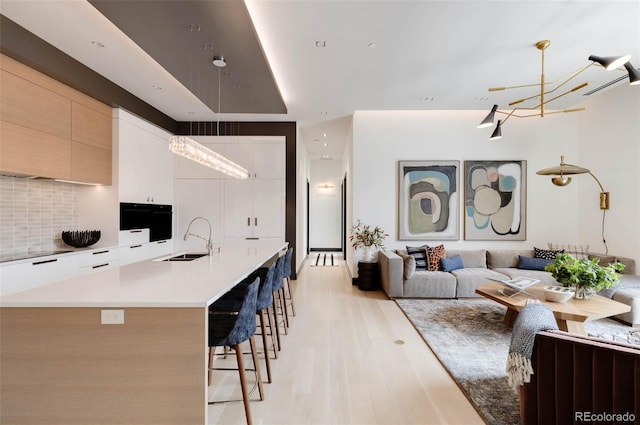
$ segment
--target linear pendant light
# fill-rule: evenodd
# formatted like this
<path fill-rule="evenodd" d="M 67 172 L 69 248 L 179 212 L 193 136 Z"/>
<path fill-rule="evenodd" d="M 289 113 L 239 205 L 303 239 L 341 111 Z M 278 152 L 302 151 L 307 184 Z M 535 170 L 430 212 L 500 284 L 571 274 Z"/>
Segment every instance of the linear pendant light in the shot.
<path fill-rule="evenodd" d="M 196 162 L 209 167 L 233 177 L 241 179 L 247 179 L 249 175 L 248 171 L 234 162 L 221 155 L 186 136 L 171 136 L 169 140 L 170 141 L 169 148 L 172 152 Z"/>
<path fill-rule="evenodd" d="M 249 171 L 232 161 L 192 139 L 186 136 L 171 136 L 169 139 L 169 151 L 233 177 L 240 179 L 245 179 L 249 178 Z M 212 62 L 218 69 L 218 118 L 220 114 L 220 68 L 225 67 L 226 62 L 223 56 L 215 56 Z M 218 121 L 218 135 L 219 133 L 219 119 Z"/>

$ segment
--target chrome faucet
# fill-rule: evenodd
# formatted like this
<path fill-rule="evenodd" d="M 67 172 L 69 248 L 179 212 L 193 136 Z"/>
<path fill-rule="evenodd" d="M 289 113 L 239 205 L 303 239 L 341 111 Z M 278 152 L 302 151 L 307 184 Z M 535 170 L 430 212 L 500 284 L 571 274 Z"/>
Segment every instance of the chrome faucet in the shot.
<path fill-rule="evenodd" d="M 192 219 L 188 226 L 184 236 L 182 240 L 187 240 L 189 236 L 193 236 L 206 241 L 206 248 L 209 256 L 212 256 L 213 248 L 211 236 L 212 230 L 210 222 L 205 218 L 200 216 Z M 204 220 L 209 227 L 209 232 L 208 239 L 196 234 L 190 232 L 190 228 L 194 221 L 199 219 Z"/>

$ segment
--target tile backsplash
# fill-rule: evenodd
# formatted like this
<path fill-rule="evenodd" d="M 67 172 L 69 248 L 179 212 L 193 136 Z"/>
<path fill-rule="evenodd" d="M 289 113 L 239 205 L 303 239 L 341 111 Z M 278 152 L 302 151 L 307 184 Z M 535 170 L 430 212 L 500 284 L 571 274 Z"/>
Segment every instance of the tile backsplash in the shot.
<path fill-rule="evenodd" d="M 0 257 L 35 253 L 60 249 L 66 245 L 59 239 L 61 231 L 78 229 L 78 189 L 74 184 L 38 179 L 30 179 L 0 176 Z"/>

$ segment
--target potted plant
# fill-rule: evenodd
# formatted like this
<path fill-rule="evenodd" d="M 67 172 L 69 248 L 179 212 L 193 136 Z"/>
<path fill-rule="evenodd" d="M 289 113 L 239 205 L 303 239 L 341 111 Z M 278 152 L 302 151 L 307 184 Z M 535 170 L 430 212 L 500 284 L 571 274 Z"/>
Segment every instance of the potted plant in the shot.
<path fill-rule="evenodd" d="M 619 283 L 619 273 L 624 269 L 624 265 L 618 262 L 612 263 L 606 266 L 600 266 L 598 258 L 589 259 L 587 258 L 577 259 L 566 253 L 556 255 L 555 261 L 548 264 L 544 270 L 551 272 L 553 277 L 565 287 L 575 287 L 575 293 L 574 297 L 578 299 L 586 299 L 601 290 L 610 288 Z"/>
<path fill-rule="evenodd" d="M 351 229 L 350 242 L 351 240 L 353 248 L 364 247 L 364 252 L 363 261 L 372 261 L 373 255 L 372 247 L 380 248 L 384 248 L 383 242 L 386 237 L 389 236 L 380 226 L 371 227 L 370 225 L 365 225 L 358 219 Z"/>

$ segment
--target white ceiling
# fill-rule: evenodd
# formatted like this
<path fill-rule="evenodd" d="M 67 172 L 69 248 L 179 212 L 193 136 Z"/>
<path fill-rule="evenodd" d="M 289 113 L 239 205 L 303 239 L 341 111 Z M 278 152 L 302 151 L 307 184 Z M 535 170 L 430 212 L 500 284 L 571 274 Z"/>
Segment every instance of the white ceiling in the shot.
<path fill-rule="evenodd" d="M 87 2 L 83 0 L 1 0 L 0 12 L 9 18 L 176 120 L 181 121 L 207 120 L 298 121 L 312 159 L 326 154 L 339 159 L 350 128 L 350 116 L 356 110 L 478 110 L 478 123 L 495 102 L 504 110 L 510 101 L 537 93 L 535 88 L 488 92 L 488 87 L 539 83 L 541 70 L 540 52 L 534 46 L 537 41 L 548 38 L 552 44 L 545 52 L 546 81 L 556 80 L 588 64 L 588 55 L 610 56 L 629 54 L 635 67 L 640 67 L 640 1 L 535 1 L 417 1 L 245 0 L 246 4 L 288 111 L 279 115 L 226 114 L 216 115 Z M 549 109 L 563 109 L 581 103 L 584 93 L 623 74 L 619 69 L 608 72 L 596 65 L 557 92 L 588 80 L 589 87 L 548 105 Z M 94 47 L 91 41 L 100 41 L 105 48 Z M 315 47 L 321 40 L 327 47 Z M 233 53 L 224 55 L 232 62 Z"/>

